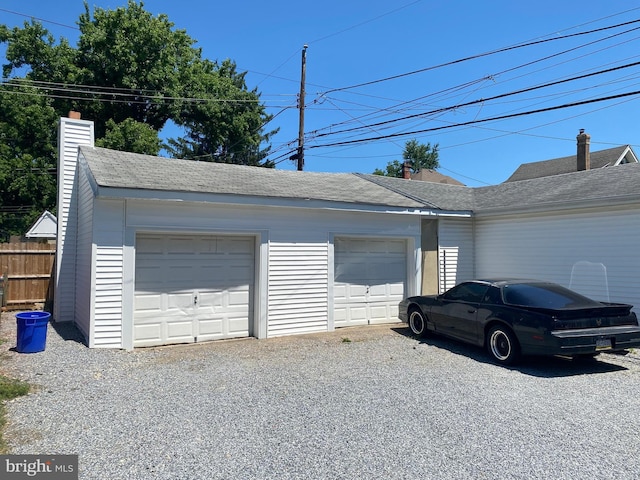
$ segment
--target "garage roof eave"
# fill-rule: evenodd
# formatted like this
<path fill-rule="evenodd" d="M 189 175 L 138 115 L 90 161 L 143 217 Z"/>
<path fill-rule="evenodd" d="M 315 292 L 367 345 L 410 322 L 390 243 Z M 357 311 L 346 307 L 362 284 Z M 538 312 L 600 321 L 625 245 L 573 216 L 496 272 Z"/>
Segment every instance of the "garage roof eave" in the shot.
<path fill-rule="evenodd" d="M 206 203 L 224 205 L 265 206 L 338 210 L 361 211 L 375 211 L 387 213 L 400 213 L 415 212 L 425 215 L 425 211 L 415 204 L 410 206 L 390 205 L 359 202 L 342 202 L 322 199 L 275 197 L 212 193 L 157 190 L 138 188 L 131 188 L 99 186 L 96 190 L 96 197 L 109 199 L 144 200 L 155 200 L 175 202 L 183 202 Z"/>

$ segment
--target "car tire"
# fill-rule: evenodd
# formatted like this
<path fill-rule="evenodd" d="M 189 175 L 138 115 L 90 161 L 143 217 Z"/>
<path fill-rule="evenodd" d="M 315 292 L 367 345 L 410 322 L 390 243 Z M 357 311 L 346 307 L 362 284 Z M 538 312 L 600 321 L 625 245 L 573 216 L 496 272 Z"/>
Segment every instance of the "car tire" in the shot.
<path fill-rule="evenodd" d="M 518 361 L 520 357 L 520 348 L 517 339 L 511 330 L 506 326 L 498 325 L 491 328 L 488 333 L 486 339 L 486 345 L 489 353 L 497 363 L 505 365 L 512 365 Z"/>
<path fill-rule="evenodd" d="M 410 310 L 408 323 L 411 330 L 413 334 L 419 337 L 424 337 L 427 332 L 427 322 L 425 316 L 419 308 L 413 308 Z"/>

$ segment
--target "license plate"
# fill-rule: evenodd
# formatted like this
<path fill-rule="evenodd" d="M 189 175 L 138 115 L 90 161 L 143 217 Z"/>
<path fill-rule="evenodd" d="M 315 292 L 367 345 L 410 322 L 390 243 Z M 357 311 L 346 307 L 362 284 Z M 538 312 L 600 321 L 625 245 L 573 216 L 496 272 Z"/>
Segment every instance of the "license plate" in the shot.
<path fill-rule="evenodd" d="M 597 339 L 596 342 L 596 350 L 605 350 L 610 349 L 612 348 L 611 339 L 606 339 L 602 338 L 604 339 Z"/>

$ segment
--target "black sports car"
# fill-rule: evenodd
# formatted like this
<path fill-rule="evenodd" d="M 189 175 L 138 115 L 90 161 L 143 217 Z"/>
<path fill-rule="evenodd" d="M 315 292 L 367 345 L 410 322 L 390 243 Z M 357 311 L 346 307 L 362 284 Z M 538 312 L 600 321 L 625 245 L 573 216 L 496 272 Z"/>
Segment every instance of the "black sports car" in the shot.
<path fill-rule="evenodd" d="M 633 305 L 601 302 L 590 299 L 564 287 L 550 282 L 525 280 L 476 280 L 462 283 L 437 296 L 415 296 L 402 300 L 399 305 L 399 318 L 409 326 L 415 335 L 422 336 L 431 331 L 480 346 L 485 346 L 492 357 L 500 364 L 512 364 L 522 355 L 549 355 L 594 356 L 603 351 L 619 351 L 634 347 L 640 347 L 640 327 L 635 313 L 631 311 Z"/>

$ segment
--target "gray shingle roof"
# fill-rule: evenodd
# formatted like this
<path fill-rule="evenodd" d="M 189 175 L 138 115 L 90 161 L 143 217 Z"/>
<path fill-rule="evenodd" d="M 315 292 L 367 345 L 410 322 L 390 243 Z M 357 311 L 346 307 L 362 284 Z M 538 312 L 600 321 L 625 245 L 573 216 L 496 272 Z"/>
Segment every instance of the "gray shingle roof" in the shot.
<path fill-rule="evenodd" d="M 602 204 L 630 200 L 640 201 L 640 164 L 636 163 L 618 165 L 613 168 L 602 168 L 513 182 L 508 182 L 494 186 L 475 188 L 474 193 L 475 211 L 479 213 L 485 211 L 509 209 L 517 210 L 535 207 L 544 207 L 559 206 L 578 202 Z"/>
<path fill-rule="evenodd" d="M 185 160 L 177 160 L 84 146 L 80 148 L 98 185 L 104 187 L 161 191 L 206 193 L 290 199 L 304 199 L 416 209 L 417 208 L 483 213 L 559 207 L 582 202 L 591 205 L 607 205 L 629 201 L 640 202 L 640 163 L 632 163 L 609 168 L 599 168 L 477 188 L 400 179 L 373 175 L 300 172 Z"/>
<path fill-rule="evenodd" d="M 422 204 L 406 196 L 376 185 L 353 174 L 317 173 L 279 170 L 226 164 L 173 159 L 130 153 L 95 147 L 82 146 L 80 149 L 98 185 L 105 187 L 162 191 L 226 194 L 277 198 L 318 200 L 411 208 L 421 208 Z"/>
<path fill-rule="evenodd" d="M 516 170 L 505 182 L 510 182 L 575 172 L 577 167 L 577 155 L 564 157 L 542 161 L 522 164 Z M 592 170 L 615 164 L 630 146 L 626 145 L 600 151 L 590 152 L 590 162 Z"/>
<path fill-rule="evenodd" d="M 474 205 L 473 198 L 473 189 L 469 187 L 464 186 L 427 182 L 374 175 L 367 175 L 361 174 L 360 177 L 371 182 L 407 196 L 422 203 L 427 207 L 451 211 L 471 211 Z"/>

